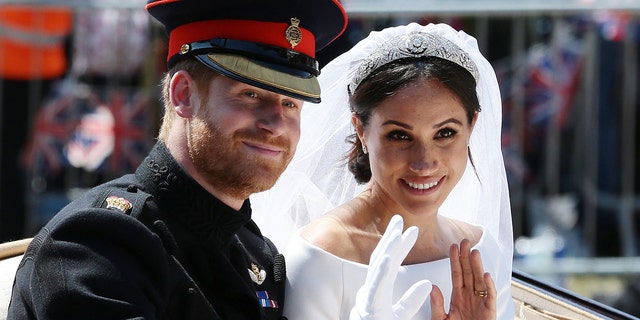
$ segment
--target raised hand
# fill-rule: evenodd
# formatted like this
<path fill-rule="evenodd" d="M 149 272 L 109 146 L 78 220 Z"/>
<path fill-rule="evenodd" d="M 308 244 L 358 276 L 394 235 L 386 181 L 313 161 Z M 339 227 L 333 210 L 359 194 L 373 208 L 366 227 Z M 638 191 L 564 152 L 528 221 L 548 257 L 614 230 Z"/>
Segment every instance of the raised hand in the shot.
<path fill-rule="evenodd" d="M 431 282 L 427 280 L 422 280 L 416 283 L 404 293 L 402 297 L 394 304 L 392 300 L 393 289 L 398 270 L 402 262 L 415 243 L 418 233 L 418 227 L 409 227 L 403 234 L 403 218 L 396 214 L 389 223 L 380 241 L 372 253 L 365 282 L 356 295 L 356 304 L 350 312 L 350 320 L 394 320 L 409 319 L 415 315 L 431 291 Z"/>
<path fill-rule="evenodd" d="M 471 251 L 471 245 L 469 240 L 465 239 L 460 242 L 460 248 L 456 245 L 452 245 L 450 249 L 450 256 L 452 275 L 453 287 L 450 306 L 448 315 L 445 311 L 444 306 L 444 299 L 441 291 L 437 286 L 433 286 L 431 294 L 431 301 L 432 319 L 437 320 L 443 320 L 447 319 L 454 320 L 462 319 L 485 320 L 490 319 L 492 320 L 497 318 L 496 308 L 497 294 L 495 286 L 490 274 L 484 272 L 480 252 L 476 250 Z"/>

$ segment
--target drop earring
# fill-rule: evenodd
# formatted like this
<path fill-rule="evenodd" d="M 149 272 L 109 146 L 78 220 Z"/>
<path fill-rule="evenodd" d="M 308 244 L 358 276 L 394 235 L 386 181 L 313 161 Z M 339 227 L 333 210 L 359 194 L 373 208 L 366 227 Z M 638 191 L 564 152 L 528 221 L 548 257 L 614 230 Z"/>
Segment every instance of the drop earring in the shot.
<path fill-rule="evenodd" d="M 368 153 L 367 149 L 365 145 L 362 145 L 362 150 L 365 155 Z"/>

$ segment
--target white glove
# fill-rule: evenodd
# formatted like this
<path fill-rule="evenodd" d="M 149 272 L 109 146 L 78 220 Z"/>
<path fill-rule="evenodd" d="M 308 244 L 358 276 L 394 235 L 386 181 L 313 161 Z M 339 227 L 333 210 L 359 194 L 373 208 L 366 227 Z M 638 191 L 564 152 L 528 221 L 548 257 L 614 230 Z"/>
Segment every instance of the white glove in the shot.
<path fill-rule="evenodd" d="M 380 241 L 372 253 L 365 282 L 356 294 L 356 304 L 351 310 L 349 320 L 398 320 L 409 319 L 415 315 L 418 310 L 425 302 L 433 287 L 429 280 L 422 280 L 416 283 L 404 293 L 402 297 L 393 305 L 392 296 L 394 284 L 398 271 L 404 259 L 413 246 L 418 236 L 418 228 L 414 226 L 410 227 L 402 234 L 403 226 L 403 218 L 399 215 L 394 215 L 389 223 Z"/>

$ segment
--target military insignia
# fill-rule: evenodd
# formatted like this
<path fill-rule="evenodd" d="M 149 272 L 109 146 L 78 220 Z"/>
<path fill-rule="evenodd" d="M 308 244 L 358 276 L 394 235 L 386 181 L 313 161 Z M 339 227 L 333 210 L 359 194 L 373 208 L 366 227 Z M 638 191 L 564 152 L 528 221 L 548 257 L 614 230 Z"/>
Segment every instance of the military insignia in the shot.
<path fill-rule="evenodd" d="M 276 309 L 279 308 L 278 302 L 272 299 L 270 299 L 269 294 L 267 291 L 256 291 L 256 295 L 261 306 L 265 308 L 272 308 Z"/>
<path fill-rule="evenodd" d="M 287 41 L 291 44 L 292 49 L 300 43 L 302 39 L 302 32 L 298 25 L 299 25 L 300 21 L 298 18 L 291 18 L 291 25 L 286 29 L 285 33 L 285 37 Z"/>
<path fill-rule="evenodd" d="M 251 262 L 251 267 L 252 268 L 248 269 L 250 277 L 251 277 L 252 281 L 260 285 L 263 283 L 266 277 L 266 271 L 264 270 L 259 270 L 258 266 L 256 264 L 252 263 Z"/>
<path fill-rule="evenodd" d="M 107 204 L 106 208 L 109 209 L 113 209 L 123 212 L 121 213 L 126 213 L 132 208 L 132 204 L 127 200 L 123 198 L 114 196 L 109 196 L 106 200 Z"/>

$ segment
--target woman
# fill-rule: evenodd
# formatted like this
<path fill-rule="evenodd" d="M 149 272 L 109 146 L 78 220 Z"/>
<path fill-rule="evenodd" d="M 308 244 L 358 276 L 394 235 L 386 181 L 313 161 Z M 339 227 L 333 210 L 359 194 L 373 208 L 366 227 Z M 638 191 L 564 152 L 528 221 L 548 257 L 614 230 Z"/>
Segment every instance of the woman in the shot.
<path fill-rule="evenodd" d="M 494 70 L 479 51 L 475 39 L 444 24 L 423 26 L 414 23 L 375 32 L 323 68 L 320 78 L 323 94 L 323 105 L 303 110 L 302 137 L 294 159 L 274 189 L 251 200 L 255 208 L 269 207 L 271 212 L 284 211 L 288 220 L 300 226 L 312 221 L 289 239 L 286 251 L 288 287 L 285 314 L 289 319 L 348 319 L 365 299 L 356 294 L 375 271 L 372 254 L 394 215 L 399 214 L 407 226 L 417 226 L 417 239 L 392 280 L 394 303 L 417 282 L 427 278 L 434 286 L 430 301 L 423 303 L 413 319 L 465 319 L 465 312 L 472 314 L 472 319 L 513 319 L 514 313 L 510 292 L 512 239 L 508 192 L 500 145 L 501 103 Z M 347 164 L 340 165 L 342 144 L 350 129 L 349 122 L 354 125 Z M 277 228 L 261 219 L 266 234 L 271 229 L 286 230 L 281 219 L 270 215 L 269 220 L 281 224 Z M 331 208 L 339 205 L 317 219 L 317 209 Z"/>

